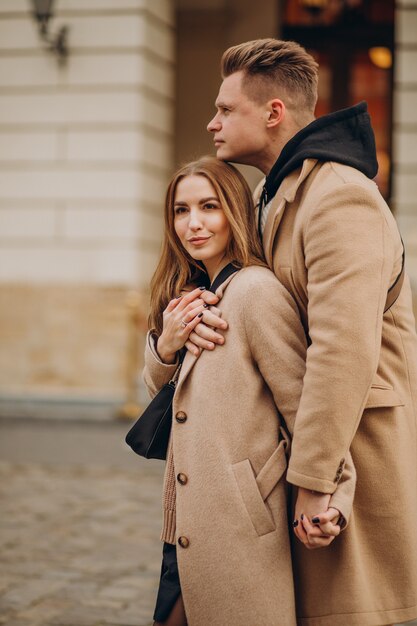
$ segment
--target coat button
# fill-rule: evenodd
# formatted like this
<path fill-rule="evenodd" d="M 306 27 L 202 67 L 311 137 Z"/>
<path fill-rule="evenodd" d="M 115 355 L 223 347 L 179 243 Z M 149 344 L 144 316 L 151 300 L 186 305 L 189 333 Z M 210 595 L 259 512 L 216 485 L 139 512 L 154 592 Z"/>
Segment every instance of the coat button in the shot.
<path fill-rule="evenodd" d="M 178 540 L 178 544 L 183 548 L 188 548 L 190 543 L 188 538 L 184 536 L 180 536 Z"/>
<path fill-rule="evenodd" d="M 188 481 L 188 477 L 183 473 L 179 473 L 177 476 L 177 480 L 181 485 L 185 485 Z"/>
<path fill-rule="evenodd" d="M 179 411 L 178 413 L 177 411 L 175 418 L 178 423 L 184 423 L 187 419 L 187 415 L 183 411 Z"/>

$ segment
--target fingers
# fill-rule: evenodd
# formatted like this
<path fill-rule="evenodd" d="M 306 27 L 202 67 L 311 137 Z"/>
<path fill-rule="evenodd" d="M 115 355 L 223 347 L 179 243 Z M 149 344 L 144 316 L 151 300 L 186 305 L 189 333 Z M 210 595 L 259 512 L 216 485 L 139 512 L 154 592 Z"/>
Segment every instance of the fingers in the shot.
<path fill-rule="evenodd" d="M 206 305 L 212 306 L 218 303 L 220 298 L 203 287 L 199 287 L 195 289 L 170 301 L 167 307 L 166 311 L 171 311 L 178 306 L 178 310 L 183 310 L 187 305 L 191 303 L 198 298 L 201 298 Z M 215 314 L 217 315 L 219 314 L 218 310 L 214 310 Z"/>
<path fill-rule="evenodd" d="M 215 347 L 215 343 L 209 340 L 207 340 L 201 337 L 197 333 L 197 328 L 200 329 L 200 325 L 198 325 L 194 331 L 190 333 L 189 337 L 189 341 L 190 341 L 198 348 L 202 349 L 213 350 Z"/>
<path fill-rule="evenodd" d="M 201 348 L 197 347 L 190 339 L 188 339 L 185 344 L 186 349 L 191 352 L 194 356 L 199 356 L 200 352 L 201 352 Z"/>
<path fill-rule="evenodd" d="M 211 305 L 209 310 L 220 318 L 222 318 L 222 311 L 218 308 L 212 305 Z"/>
<path fill-rule="evenodd" d="M 179 304 L 181 297 L 179 297 L 171 300 L 168 304 L 165 310 L 165 312 L 172 312 L 176 307 Z"/>
<path fill-rule="evenodd" d="M 302 543 L 306 545 L 308 544 L 308 540 L 307 533 L 300 520 L 295 520 L 293 524 L 294 530 L 294 532 L 297 537 Z"/>
<path fill-rule="evenodd" d="M 190 334 L 197 325 L 201 322 L 203 314 L 203 311 L 201 311 L 191 319 L 190 320 L 187 324 L 184 330 Z M 191 313 L 187 314 L 191 316 Z"/>
<path fill-rule="evenodd" d="M 306 516 L 303 517 L 302 524 L 307 534 L 307 539 L 308 545 L 306 546 L 310 549 L 314 549 L 328 546 L 334 539 L 334 536 L 328 536 L 323 534 L 319 527 L 315 527 L 308 519 Z"/>
<path fill-rule="evenodd" d="M 187 306 L 186 312 L 188 310 L 182 317 L 182 322 L 186 323 L 188 328 L 189 326 L 190 328 L 190 323 L 193 321 L 197 318 L 198 318 L 197 324 L 198 323 L 203 320 L 203 306 L 202 304 L 198 306 L 189 310 Z M 195 325 L 191 328 L 194 328 L 196 324 L 193 324 Z"/>
<path fill-rule="evenodd" d="M 203 299 L 206 304 L 210 305 L 214 305 L 218 303 L 219 302 L 219 298 L 214 294 L 210 291 L 205 290 L 201 293 L 200 297 Z"/>
<path fill-rule="evenodd" d="M 312 517 L 312 523 L 321 530 L 322 533 L 328 536 L 333 536 L 335 537 L 339 535 L 341 531 L 341 527 L 338 523 L 340 517 L 340 513 L 337 509 L 333 508 L 329 508 L 326 512 Z"/>
<path fill-rule="evenodd" d="M 336 537 L 340 534 L 341 530 L 340 526 L 331 522 L 327 522 L 329 523 L 320 524 L 319 528 L 323 534 L 329 536 Z"/>
<path fill-rule="evenodd" d="M 202 322 L 210 321 L 211 319 L 207 312 L 204 308 L 202 317 L 200 311 L 199 315 L 193 320 L 192 325 L 193 331 L 189 335 L 188 340 L 185 345 L 187 349 L 195 355 L 198 356 L 202 349 L 211 350 L 215 348 L 216 344 L 220 345 L 224 344 L 224 337 L 207 326 Z M 187 324 L 188 329 L 192 324 Z M 191 311 L 188 315 L 192 315 Z"/>
<path fill-rule="evenodd" d="M 204 318 L 204 322 L 212 327 L 224 330 L 228 328 L 227 322 L 221 318 L 221 311 L 215 307 L 211 306 L 209 311 L 208 306 L 213 303 L 217 303 L 219 299 L 210 292 L 204 291 L 200 289 L 196 289 L 185 296 L 181 298 L 181 302 L 177 306 L 178 311 L 191 311 L 195 306 L 199 306 L 204 303 L 206 311 Z"/>
<path fill-rule="evenodd" d="M 221 319 L 221 317 L 214 313 L 213 309 L 204 309 L 204 315 L 202 321 L 207 325 L 215 329 L 227 330 L 228 325 L 226 321 Z"/>
<path fill-rule="evenodd" d="M 195 330 L 196 335 L 203 341 L 219 345 L 223 345 L 225 341 L 223 335 L 210 328 L 203 323 L 197 326 Z M 196 341 L 192 337 L 192 341 L 201 347 L 205 347 Z"/>
<path fill-rule="evenodd" d="M 303 518 L 297 529 L 299 534 L 302 538 L 303 543 L 307 549 L 315 549 L 319 548 L 326 547 L 334 540 L 335 536 L 330 536 L 323 534 L 320 528 L 312 524 L 307 517 L 308 516 L 303 516 Z"/>
<path fill-rule="evenodd" d="M 184 311 L 188 305 L 192 304 L 195 301 L 200 299 L 202 300 L 201 305 L 206 301 L 202 299 L 202 294 L 206 292 L 201 288 L 197 288 L 186 294 L 181 296 L 177 301 L 177 311 Z"/>
<path fill-rule="evenodd" d="M 340 532 L 340 528 L 330 520 L 334 520 L 334 508 L 332 512 L 327 512 L 319 516 L 315 516 L 314 520 L 318 517 L 323 518 L 323 527 L 330 529 L 328 533 L 323 532 L 322 525 L 319 526 L 311 523 L 307 516 L 302 515 L 300 520 L 295 520 L 293 524 L 294 528 L 294 532 L 297 537 L 304 545 L 308 550 L 316 549 L 328 546 Z"/>

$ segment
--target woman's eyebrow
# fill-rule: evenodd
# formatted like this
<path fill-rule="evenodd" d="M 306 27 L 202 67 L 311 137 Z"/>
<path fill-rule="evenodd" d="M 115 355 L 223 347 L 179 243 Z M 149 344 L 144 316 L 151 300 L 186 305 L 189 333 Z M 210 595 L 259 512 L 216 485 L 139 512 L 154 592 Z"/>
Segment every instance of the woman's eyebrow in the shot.
<path fill-rule="evenodd" d="M 204 198 L 203 198 L 198 201 L 199 204 L 203 204 L 209 201 L 214 201 L 219 202 L 219 200 L 217 196 L 212 196 Z M 185 201 L 180 200 L 176 200 L 174 203 L 174 206 L 179 205 L 186 205 L 189 204 Z"/>
<path fill-rule="evenodd" d="M 209 201 L 219 201 L 217 197 L 216 196 L 212 196 L 210 197 L 204 198 L 199 201 L 199 204 L 203 204 Z"/>

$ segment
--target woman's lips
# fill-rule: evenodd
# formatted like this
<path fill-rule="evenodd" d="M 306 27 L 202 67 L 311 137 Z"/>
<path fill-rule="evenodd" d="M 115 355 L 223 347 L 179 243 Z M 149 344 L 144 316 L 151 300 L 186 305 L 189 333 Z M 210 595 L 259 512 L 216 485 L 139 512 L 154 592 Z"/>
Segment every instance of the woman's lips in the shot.
<path fill-rule="evenodd" d="M 208 241 L 209 241 L 210 238 L 208 237 L 206 238 L 197 238 L 189 240 L 189 243 L 194 246 L 198 246 L 202 245 Z"/>

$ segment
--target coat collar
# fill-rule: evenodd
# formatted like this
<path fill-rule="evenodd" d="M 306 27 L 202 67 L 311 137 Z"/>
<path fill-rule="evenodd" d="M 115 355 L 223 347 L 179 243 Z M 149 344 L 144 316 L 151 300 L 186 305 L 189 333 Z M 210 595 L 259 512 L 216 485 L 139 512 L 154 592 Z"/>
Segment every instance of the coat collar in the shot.
<path fill-rule="evenodd" d="M 284 179 L 275 196 L 271 201 L 271 207 L 269 211 L 262 239 L 263 243 L 264 251 L 267 263 L 271 268 L 272 262 L 272 251 L 274 239 L 285 209 L 287 203 L 293 202 L 300 186 L 311 172 L 317 163 L 317 159 L 306 159 L 301 168 L 292 172 Z"/>

